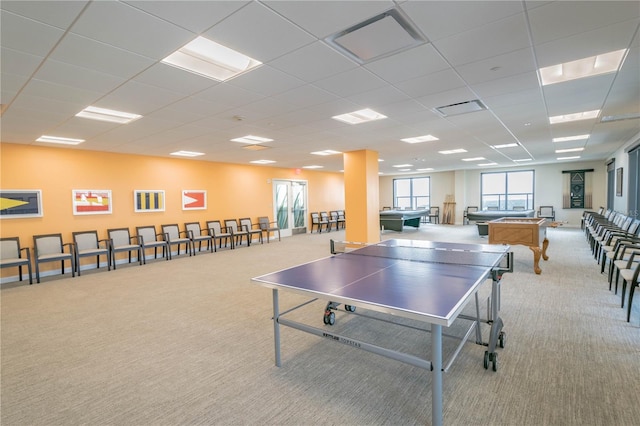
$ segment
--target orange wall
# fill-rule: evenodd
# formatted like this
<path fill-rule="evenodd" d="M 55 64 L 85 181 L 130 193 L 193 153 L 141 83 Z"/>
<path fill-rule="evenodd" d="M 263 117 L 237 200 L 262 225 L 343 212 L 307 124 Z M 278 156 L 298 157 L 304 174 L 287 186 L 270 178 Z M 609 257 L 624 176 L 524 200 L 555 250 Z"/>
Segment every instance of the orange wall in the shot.
<path fill-rule="evenodd" d="M 32 234 L 62 233 L 65 242 L 71 242 L 71 232 L 96 229 L 101 238 L 106 238 L 106 228 L 128 227 L 135 233 L 135 226 L 154 224 L 178 223 L 182 229 L 184 222 L 231 218 L 250 217 L 256 222 L 257 216 L 268 216 L 273 219 L 273 208 L 271 179 L 295 179 L 308 181 L 308 211 L 344 209 L 344 182 L 342 174 L 300 170 L 298 174 L 292 169 L 227 164 L 185 159 L 179 159 L 119 154 L 72 149 L 44 147 L 2 143 L 0 147 L 0 189 L 37 189 L 42 190 L 43 218 L 0 219 L 0 236 L 5 237 L 19 236 L 23 246 L 33 246 Z M 104 189 L 112 191 L 112 215 L 72 215 L 71 189 Z M 154 213 L 134 213 L 133 190 L 164 190 L 166 196 L 165 211 Z M 183 211 L 181 207 L 181 193 L 183 189 L 207 190 L 207 208 L 203 210 Z"/>

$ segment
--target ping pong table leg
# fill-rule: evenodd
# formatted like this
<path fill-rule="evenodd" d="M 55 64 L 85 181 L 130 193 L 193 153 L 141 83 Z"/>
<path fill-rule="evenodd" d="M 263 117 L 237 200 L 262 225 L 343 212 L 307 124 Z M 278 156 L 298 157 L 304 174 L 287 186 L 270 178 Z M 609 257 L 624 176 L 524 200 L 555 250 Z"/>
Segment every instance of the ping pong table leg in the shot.
<path fill-rule="evenodd" d="M 279 309 L 278 292 L 277 288 L 272 290 L 273 304 L 273 311 L 274 333 L 275 359 L 275 364 L 277 367 L 281 367 L 280 344 L 280 335 L 278 319 L 279 317 Z"/>
<path fill-rule="evenodd" d="M 431 324 L 431 338 L 432 354 L 431 358 L 432 372 L 432 426 L 442 426 L 443 422 L 443 416 L 442 412 L 443 408 L 442 401 L 443 376 L 442 367 L 442 325 Z"/>

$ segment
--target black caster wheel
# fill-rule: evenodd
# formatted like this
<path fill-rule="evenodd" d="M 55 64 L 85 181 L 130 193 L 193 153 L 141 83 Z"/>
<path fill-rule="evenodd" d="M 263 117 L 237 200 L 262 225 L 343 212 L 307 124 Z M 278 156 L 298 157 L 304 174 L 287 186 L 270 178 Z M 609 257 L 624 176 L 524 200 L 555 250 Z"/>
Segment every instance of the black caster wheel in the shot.
<path fill-rule="evenodd" d="M 504 332 L 500 332 L 498 340 L 499 340 L 499 346 L 502 348 L 504 348 L 506 344 L 506 333 Z"/>
<path fill-rule="evenodd" d="M 484 360 L 483 364 L 485 369 L 488 369 L 489 363 L 489 352 L 487 351 L 485 351 L 484 356 Z"/>
<path fill-rule="evenodd" d="M 497 358 L 497 353 L 494 353 L 492 359 L 493 357 L 493 361 L 492 368 L 494 372 L 497 371 L 497 367 L 498 363 Z"/>
<path fill-rule="evenodd" d="M 355 306 L 351 305 L 344 305 L 345 310 L 351 312 L 355 312 L 356 308 Z"/>
<path fill-rule="evenodd" d="M 329 325 L 334 325 L 335 323 L 335 313 L 331 311 L 327 311 L 324 316 L 323 319 L 324 324 Z"/>

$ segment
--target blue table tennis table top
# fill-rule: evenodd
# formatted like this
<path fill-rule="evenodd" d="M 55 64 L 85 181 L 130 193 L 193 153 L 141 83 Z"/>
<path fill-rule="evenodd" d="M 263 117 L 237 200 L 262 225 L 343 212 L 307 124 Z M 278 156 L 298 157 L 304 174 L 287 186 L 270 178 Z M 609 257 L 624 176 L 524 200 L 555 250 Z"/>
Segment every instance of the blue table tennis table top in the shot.
<path fill-rule="evenodd" d="M 320 298 L 447 326 L 451 325 L 470 297 L 490 275 L 491 270 L 498 266 L 508 251 L 510 246 L 437 242 L 413 240 L 388 240 L 349 252 L 325 258 L 254 278 L 253 281 L 270 288 L 287 290 Z"/>

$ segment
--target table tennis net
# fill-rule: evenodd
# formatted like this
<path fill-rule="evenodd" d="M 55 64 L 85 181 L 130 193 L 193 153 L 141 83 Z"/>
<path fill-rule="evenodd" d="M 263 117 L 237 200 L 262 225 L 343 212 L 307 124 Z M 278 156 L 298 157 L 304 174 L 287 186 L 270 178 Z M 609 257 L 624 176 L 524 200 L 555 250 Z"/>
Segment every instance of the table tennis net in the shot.
<path fill-rule="evenodd" d="M 489 251 L 475 250 L 469 250 L 467 245 L 461 244 L 459 248 L 455 248 L 456 244 L 444 242 L 442 247 L 434 243 L 433 247 L 423 247 L 412 245 L 405 246 L 397 245 L 372 244 L 348 242 L 332 241 L 332 253 L 347 256 L 366 256 L 400 260 L 413 262 L 430 263 L 450 264 L 464 266 L 494 267 L 499 265 L 505 256 L 505 251 L 493 249 Z"/>

